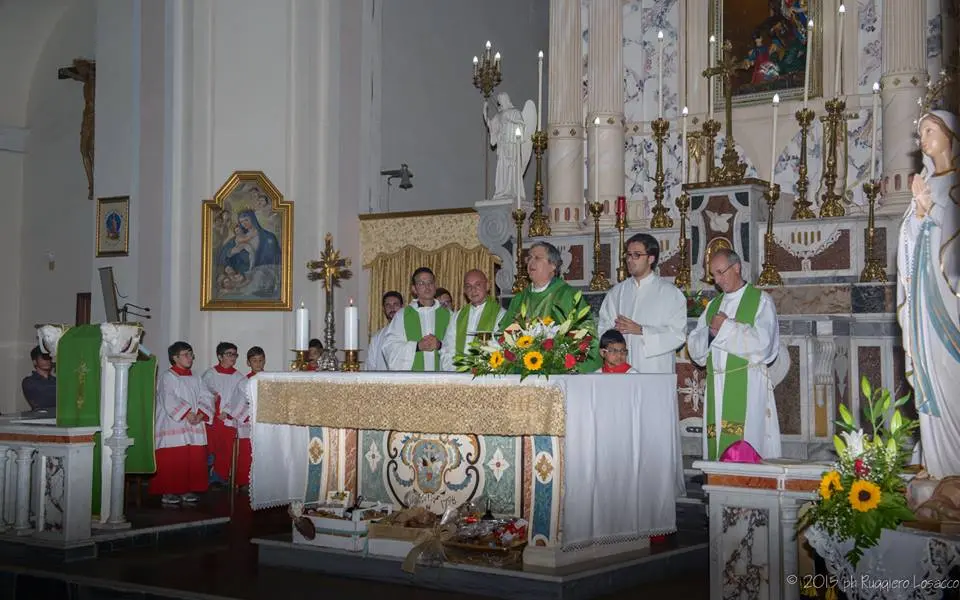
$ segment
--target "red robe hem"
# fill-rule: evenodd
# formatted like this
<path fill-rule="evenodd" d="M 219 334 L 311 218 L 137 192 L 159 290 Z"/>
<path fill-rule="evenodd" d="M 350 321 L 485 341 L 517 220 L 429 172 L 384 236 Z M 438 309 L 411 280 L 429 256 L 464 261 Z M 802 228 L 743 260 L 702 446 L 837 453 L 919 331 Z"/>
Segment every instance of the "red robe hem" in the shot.
<path fill-rule="evenodd" d="M 155 451 L 157 472 L 150 480 L 148 490 L 150 494 L 184 494 L 192 492 L 204 492 L 208 489 L 207 450 L 206 446 L 189 445 L 166 448 L 160 448 Z"/>

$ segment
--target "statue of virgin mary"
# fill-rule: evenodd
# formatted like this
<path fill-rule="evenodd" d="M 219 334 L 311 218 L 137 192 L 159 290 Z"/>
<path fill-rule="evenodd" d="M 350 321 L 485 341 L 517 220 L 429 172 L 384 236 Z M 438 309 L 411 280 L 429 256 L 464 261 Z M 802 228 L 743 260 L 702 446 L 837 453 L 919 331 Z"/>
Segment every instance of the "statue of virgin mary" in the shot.
<path fill-rule="evenodd" d="M 935 110 L 922 115 L 918 125 L 924 168 L 912 181 L 913 198 L 901 224 L 898 251 L 897 317 L 901 326 L 906 360 L 906 375 L 912 387 L 920 419 L 922 462 L 929 474 L 937 479 L 960 474 L 960 329 L 960 189 L 960 138 L 957 133 L 957 117 L 945 111 Z"/>

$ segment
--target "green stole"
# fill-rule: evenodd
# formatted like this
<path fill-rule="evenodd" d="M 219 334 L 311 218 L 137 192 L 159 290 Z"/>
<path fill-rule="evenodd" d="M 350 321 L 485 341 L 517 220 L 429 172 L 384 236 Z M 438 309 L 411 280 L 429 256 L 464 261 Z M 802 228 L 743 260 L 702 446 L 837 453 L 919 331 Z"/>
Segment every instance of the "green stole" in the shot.
<path fill-rule="evenodd" d="M 404 308 L 404 328 L 407 341 L 418 342 L 423 336 L 421 330 L 421 324 L 418 311 L 409 305 Z M 436 310 L 434 335 L 439 339 L 443 338 L 450 320 L 450 312 L 446 309 L 441 307 Z M 425 369 L 424 353 L 418 350 L 415 353 L 414 361 L 411 370 L 415 372 L 423 372 Z M 439 371 L 439 360 L 434 360 L 434 370 Z"/>
<path fill-rule="evenodd" d="M 485 302 L 477 327 L 477 331 L 489 332 L 493 332 L 499 310 L 499 306 L 495 299 L 489 297 Z M 468 322 L 470 309 L 469 303 L 461 309 L 458 315 L 456 325 L 455 354 L 463 354 L 465 349 Z"/>
<path fill-rule="evenodd" d="M 728 352 L 724 374 L 724 387 L 721 412 L 721 430 L 719 434 L 719 444 L 715 444 L 712 440 L 718 437 L 715 430 L 716 412 L 714 382 L 715 369 L 711 352 L 708 348 L 707 365 L 707 405 L 705 426 L 708 433 L 708 460 L 715 460 L 733 443 L 743 439 L 747 402 L 749 366 L 748 360 Z M 761 297 L 760 290 L 747 283 L 735 317 L 736 322 L 750 325 L 754 325 Z M 719 294 L 708 306 L 705 319 L 708 326 L 718 311 L 724 295 Z"/>

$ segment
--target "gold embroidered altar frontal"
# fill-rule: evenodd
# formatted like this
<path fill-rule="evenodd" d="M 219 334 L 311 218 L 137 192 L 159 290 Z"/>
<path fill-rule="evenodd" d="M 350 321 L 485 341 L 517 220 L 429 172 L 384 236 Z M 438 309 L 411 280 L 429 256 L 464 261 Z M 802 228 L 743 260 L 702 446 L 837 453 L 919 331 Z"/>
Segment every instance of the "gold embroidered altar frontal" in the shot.
<path fill-rule="evenodd" d="M 440 383 L 336 382 L 327 380 L 279 381 L 264 380 L 258 383 L 257 422 L 264 423 L 338 428 L 429 433 L 463 432 L 484 435 L 521 436 L 528 435 L 565 436 L 565 413 L 563 392 L 556 386 L 471 384 L 458 382 Z"/>

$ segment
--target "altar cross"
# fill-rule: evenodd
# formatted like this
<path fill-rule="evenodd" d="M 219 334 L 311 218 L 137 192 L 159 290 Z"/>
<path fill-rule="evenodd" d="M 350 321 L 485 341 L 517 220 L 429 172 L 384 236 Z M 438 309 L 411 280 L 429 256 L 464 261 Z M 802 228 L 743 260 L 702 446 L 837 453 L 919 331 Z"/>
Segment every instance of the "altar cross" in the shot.
<path fill-rule="evenodd" d="M 725 148 L 722 160 L 722 167 L 719 171 L 718 179 L 724 183 L 730 184 L 742 182 L 746 169 L 746 164 L 741 162 L 736 152 L 733 133 L 732 102 L 733 78 L 738 70 L 742 70 L 744 64 L 735 58 L 730 40 L 725 40 L 722 47 L 722 56 L 717 65 L 704 70 L 702 74 L 708 81 L 708 85 L 712 85 L 712 78 L 716 76 L 722 76 L 723 80 L 725 127 Z M 713 165 L 708 165 L 708 172 L 714 172 Z"/>

